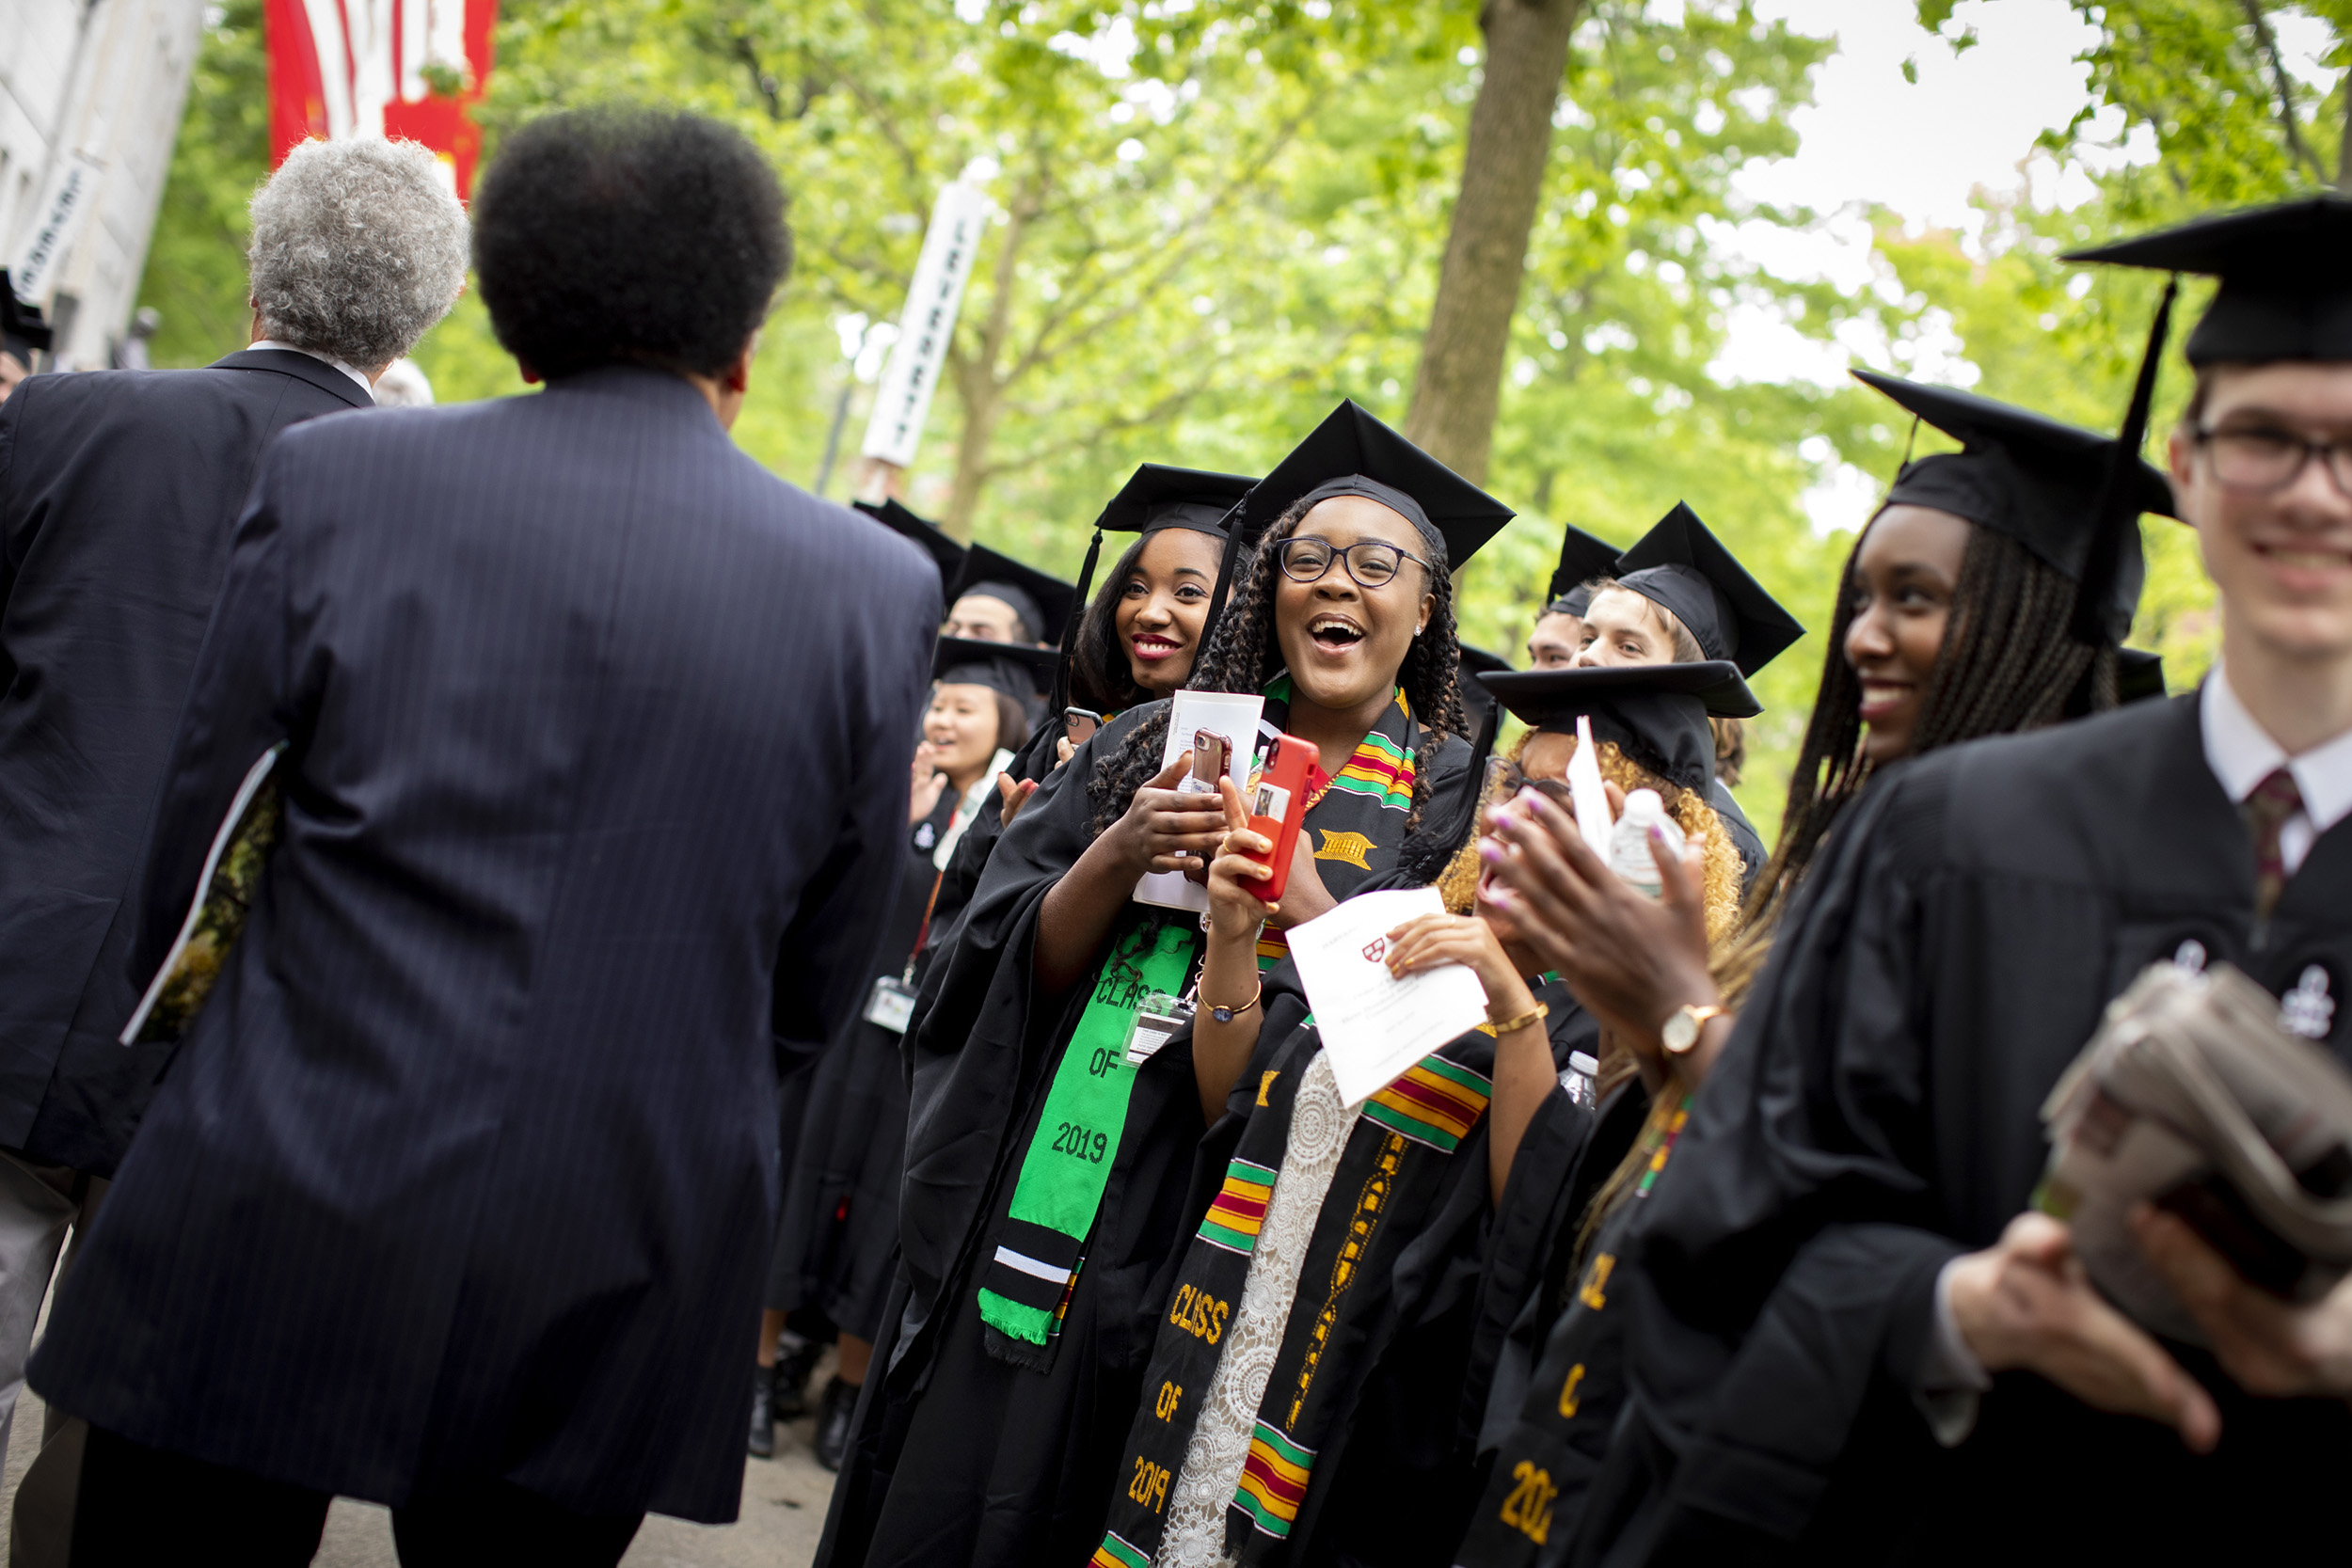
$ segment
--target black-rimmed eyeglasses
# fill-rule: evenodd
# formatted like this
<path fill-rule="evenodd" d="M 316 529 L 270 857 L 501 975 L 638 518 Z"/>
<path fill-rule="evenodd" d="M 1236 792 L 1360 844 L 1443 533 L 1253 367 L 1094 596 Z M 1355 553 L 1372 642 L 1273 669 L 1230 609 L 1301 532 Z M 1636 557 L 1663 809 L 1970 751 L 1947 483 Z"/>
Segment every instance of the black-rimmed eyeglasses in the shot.
<path fill-rule="evenodd" d="M 1396 578 L 1403 562 L 1411 561 L 1430 571 L 1429 562 L 1394 546 L 1380 541 L 1362 541 L 1343 549 L 1316 536 L 1295 536 L 1279 542 L 1277 558 L 1285 576 L 1299 583 L 1313 583 L 1326 576 L 1335 558 L 1342 560 L 1349 577 L 1359 586 L 1373 590 L 1386 585 Z"/>
<path fill-rule="evenodd" d="M 2272 493 L 2295 483 L 2314 455 L 2323 460 L 2337 489 L 2352 498 L 2352 440 L 2312 441 L 2275 428 L 2197 430 L 2191 438 L 2210 453 L 2215 477 L 2225 488 L 2250 493 Z"/>

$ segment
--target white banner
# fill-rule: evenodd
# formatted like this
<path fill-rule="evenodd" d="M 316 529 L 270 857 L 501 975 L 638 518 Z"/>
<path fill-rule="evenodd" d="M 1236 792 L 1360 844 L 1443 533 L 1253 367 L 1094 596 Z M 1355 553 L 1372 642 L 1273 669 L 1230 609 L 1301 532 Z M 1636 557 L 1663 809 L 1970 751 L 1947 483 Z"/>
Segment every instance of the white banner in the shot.
<path fill-rule="evenodd" d="M 44 189 L 38 208 L 39 219 L 9 268 L 10 286 L 19 298 L 28 305 L 44 306 L 56 279 L 56 271 L 71 253 L 76 234 L 99 198 L 104 166 L 102 161 L 78 151 L 60 158 Z"/>
<path fill-rule="evenodd" d="M 899 324 L 899 332 L 881 380 L 861 453 L 903 468 L 912 465 L 956 324 L 961 302 L 992 207 L 988 198 L 977 188 L 958 182 L 945 186 L 938 197 Z"/>

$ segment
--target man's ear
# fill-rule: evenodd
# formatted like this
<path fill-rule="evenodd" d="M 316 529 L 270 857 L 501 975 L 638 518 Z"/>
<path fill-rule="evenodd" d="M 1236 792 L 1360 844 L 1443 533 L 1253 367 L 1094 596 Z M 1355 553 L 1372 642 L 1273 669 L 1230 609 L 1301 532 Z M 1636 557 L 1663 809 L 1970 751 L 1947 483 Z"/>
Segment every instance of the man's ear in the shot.
<path fill-rule="evenodd" d="M 755 333 L 745 344 L 736 358 L 721 374 L 719 379 L 724 390 L 739 395 L 747 393 L 753 361 L 757 352 L 758 339 Z"/>

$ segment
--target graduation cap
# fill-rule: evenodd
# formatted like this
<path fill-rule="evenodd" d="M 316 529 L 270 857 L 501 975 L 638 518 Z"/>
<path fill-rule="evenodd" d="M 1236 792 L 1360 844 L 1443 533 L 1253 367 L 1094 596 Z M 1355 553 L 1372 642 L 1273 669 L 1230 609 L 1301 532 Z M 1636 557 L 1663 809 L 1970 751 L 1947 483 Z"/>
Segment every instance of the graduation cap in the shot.
<path fill-rule="evenodd" d="M 1714 779 L 1715 747 L 1709 716 L 1748 718 L 1761 711 L 1737 666 L 1725 659 L 1691 663 L 1633 666 L 1587 666 L 1482 675 L 1480 680 L 1502 706 L 1538 730 L 1573 733 L 1579 716 L 1590 717 L 1594 739 L 1614 741 L 1636 764 L 1704 798 Z"/>
<path fill-rule="evenodd" d="M 1513 512 L 1349 400 L 1345 400 L 1241 499 L 1231 521 L 1226 552 L 1201 645 L 1222 612 L 1240 547 L 1256 546 L 1278 518 L 1295 503 L 1352 495 L 1373 499 L 1403 515 L 1421 534 L 1435 570 L 1457 571 L 1512 518 Z"/>
<path fill-rule="evenodd" d="M 1058 644 L 1074 610 L 1077 593 L 1073 586 L 977 543 L 969 548 L 945 597 L 949 607 L 965 596 L 979 595 L 994 598 L 1012 607 L 1036 642 Z"/>
<path fill-rule="evenodd" d="M 1466 644 L 1460 644 L 1458 648 L 1460 666 L 1459 689 L 1472 718 L 1494 706 L 1492 697 L 1480 683 L 1480 677 L 1488 673 L 1514 673 L 1514 667 L 1502 656 Z"/>
<path fill-rule="evenodd" d="M 1744 676 L 1756 673 L 1804 634 L 1804 629 L 1739 562 L 1685 503 L 1680 502 L 1614 562 L 1617 583 L 1672 612 L 1691 633 L 1708 661 L 1729 659 Z"/>
<path fill-rule="evenodd" d="M 1965 391 L 1919 384 L 1865 370 L 1852 374 L 1921 420 L 1963 442 L 1963 452 L 1930 455 L 1903 466 L 1884 502 L 1939 509 L 2016 540 L 2045 564 L 2080 584 L 2090 564 L 2109 471 L 2120 451 L 2117 439 Z M 2104 635 L 2119 641 L 2136 608 L 2145 572 L 2137 527 L 2120 533 L 2107 577 Z M 2144 512 L 2170 515 L 2175 502 L 2167 476 L 2126 451 L 2123 498 L 2132 518 Z"/>
<path fill-rule="evenodd" d="M 857 510 L 924 549 L 933 560 L 939 570 L 943 590 L 955 579 L 967 554 L 967 548 L 936 525 L 915 514 L 893 498 L 878 503 L 855 501 L 850 504 Z"/>
<path fill-rule="evenodd" d="M 2352 360 L 2352 285 L 2342 261 L 2352 235 L 2352 201 L 2340 197 L 2317 197 L 2204 218 L 2163 231 L 2065 255 L 2064 260 L 2135 266 L 2171 273 L 2156 311 L 2125 418 L 2116 439 L 2121 450 L 2103 492 L 2091 550 L 2078 587 L 2072 630 L 2076 639 L 2094 642 L 2107 628 L 2106 610 L 2127 552 L 2123 538 L 2135 518 L 2125 458 L 2136 460 L 2145 439 L 2155 381 L 2182 272 L 2218 276 L 2221 286 L 2185 347 L 2189 364 Z"/>
<path fill-rule="evenodd" d="M 11 285 L 8 271 L 0 268 L 0 351 L 17 356 L 29 367 L 32 352 L 48 350 L 53 346 L 54 333 L 39 309 L 18 298 Z"/>
<path fill-rule="evenodd" d="M 2289 360 L 2352 361 L 2352 198 L 2323 195 L 2292 202 L 2210 216 L 2152 234 L 2068 254 L 2063 259 L 2219 277 L 2221 286 L 2185 343 L 2185 356 L 2191 366 Z"/>
<path fill-rule="evenodd" d="M 984 686 L 1014 699 L 1026 711 L 1051 681 L 1059 657 L 1056 650 L 944 636 L 935 642 L 931 677 L 938 683 Z"/>
<path fill-rule="evenodd" d="M 1557 566 L 1548 586 L 1545 614 L 1563 613 L 1581 618 L 1589 605 L 1590 592 L 1584 585 L 1593 578 L 1613 573 L 1619 553 L 1614 546 L 1569 524 L 1565 526 Z"/>

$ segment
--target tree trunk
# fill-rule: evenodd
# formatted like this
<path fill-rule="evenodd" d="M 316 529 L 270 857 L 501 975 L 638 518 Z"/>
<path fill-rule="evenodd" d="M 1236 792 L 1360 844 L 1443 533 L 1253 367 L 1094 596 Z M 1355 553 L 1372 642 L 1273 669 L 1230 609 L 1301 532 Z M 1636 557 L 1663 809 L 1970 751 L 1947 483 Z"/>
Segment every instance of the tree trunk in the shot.
<path fill-rule="evenodd" d="M 1406 428 L 1407 436 L 1475 483 L 1485 482 L 1512 318 L 1518 304 L 1529 238 L 1537 208 L 1570 35 L 1583 9 L 1582 0 L 1486 0 L 1480 20 L 1486 45 L 1483 82 L 1470 114 L 1463 173 Z"/>

